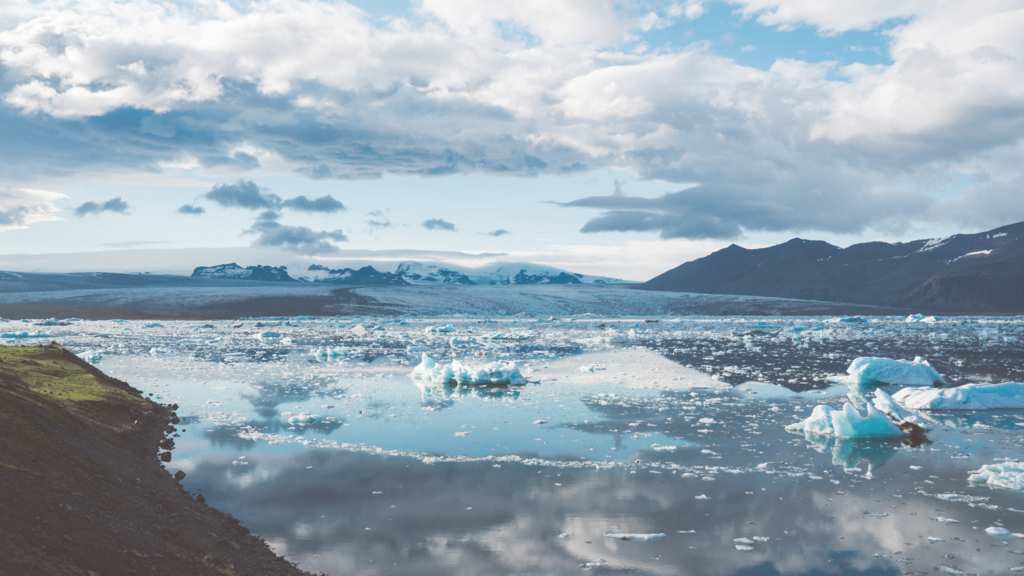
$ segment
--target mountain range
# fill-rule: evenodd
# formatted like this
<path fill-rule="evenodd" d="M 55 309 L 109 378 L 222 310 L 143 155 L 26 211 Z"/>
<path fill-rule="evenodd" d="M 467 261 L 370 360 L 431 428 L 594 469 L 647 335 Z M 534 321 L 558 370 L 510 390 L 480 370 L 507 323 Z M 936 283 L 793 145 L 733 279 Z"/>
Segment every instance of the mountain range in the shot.
<path fill-rule="evenodd" d="M 556 268 L 527 263 L 497 263 L 491 266 L 476 268 L 464 268 L 443 264 L 430 264 L 408 261 L 399 263 L 394 272 L 378 270 L 372 266 L 332 269 L 320 264 L 312 264 L 305 270 L 290 274 L 286 267 L 256 266 L 242 267 L 235 263 L 196 267 L 192 274 L 193 278 L 282 282 L 304 282 L 345 285 L 379 286 L 386 285 L 440 285 L 444 284 L 483 285 L 592 284 L 626 284 L 623 280 L 568 272 Z"/>
<path fill-rule="evenodd" d="M 707 256 L 681 265 L 636 287 L 641 289 L 712 294 L 765 296 L 889 306 L 948 313 L 1024 313 L 1024 226 L 1023 222 L 976 234 L 958 234 L 943 238 L 926 239 L 903 243 L 869 242 L 841 248 L 825 242 L 796 239 L 767 248 L 747 249 L 734 244 Z"/>

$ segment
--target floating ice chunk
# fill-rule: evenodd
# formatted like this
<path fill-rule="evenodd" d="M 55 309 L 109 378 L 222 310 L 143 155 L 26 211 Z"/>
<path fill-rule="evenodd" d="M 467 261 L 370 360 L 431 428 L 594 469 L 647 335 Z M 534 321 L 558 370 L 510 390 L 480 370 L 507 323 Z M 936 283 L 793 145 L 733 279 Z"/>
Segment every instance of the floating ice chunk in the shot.
<path fill-rule="evenodd" d="M 150 349 L 149 354 L 153 356 L 157 356 L 164 355 L 168 354 L 168 351 L 164 349 L 154 347 Z"/>
<path fill-rule="evenodd" d="M 868 357 L 854 359 L 847 371 L 856 383 L 863 385 L 874 385 L 885 384 L 909 386 L 931 386 L 936 383 L 946 384 L 941 376 L 927 361 L 917 357 L 913 362 L 886 358 Z"/>
<path fill-rule="evenodd" d="M 407 352 L 413 353 L 418 352 L 427 352 L 431 350 L 431 347 L 417 345 L 407 346 Z"/>
<path fill-rule="evenodd" d="M 463 345 L 470 344 L 476 341 L 474 337 L 468 336 L 461 337 L 454 337 L 450 338 L 449 342 L 450 346 L 454 347 L 459 345 Z"/>
<path fill-rule="evenodd" d="M 887 415 L 875 409 L 873 405 L 868 405 L 866 415 L 862 417 L 858 411 L 851 403 L 845 403 L 841 412 L 835 411 L 830 415 L 835 432 L 835 436 L 839 438 L 887 438 L 903 436 L 907 434 L 899 429 Z"/>
<path fill-rule="evenodd" d="M 734 543 L 745 544 L 755 544 L 754 540 L 753 540 L 746 538 L 737 538 L 732 540 Z"/>
<path fill-rule="evenodd" d="M 832 423 L 831 415 L 835 410 L 829 406 L 823 405 L 817 405 L 812 412 L 811 416 L 800 422 L 788 425 L 785 429 L 788 431 L 809 433 L 821 435 L 834 435 L 834 429 Z"/>
<path fill-rule="evenodd" d="M 674 451 L 678 449 L 678 446 L 673 445 L 670 445 L 666 446 L 652 446 L 652 449 L 656 451 Z"/>
<path fill-rule="evenodd" d="M 601 366 L 589 365 L 584 365 L 579 368 L 579 371 L 585 373 L 592 373 L 598 371 L 605 370 L 606 368 Z"/>
<path fill-rule="evenodd" d="M 736 550 L 741 551 L 751 551 L 755 549 L 751 546 L 742 544 L 736 544 L 735 546 Z"/>
<path fill-rule="evenodd" d="M 975 484 L 982 484 L 1019 491 L 1024 491 L 1024 462 L 1014 461 L 1008 461 L 997 464 L 983 465 L 980 470 L 973 472 L 968 478 L 968 482 Z"/>
<path fill-rule="evenodd" d="M 81 359 L 91 364 L 98 364 L 102 358 L 102 354 L 98 351 L 93 350 L 89 350 L 76 355 Z"/>
<path fill-rule="evenodd" d="M 927 538 L 930 543 L 944 543 L 945 541 L 944 539 L 936 537 L 929 537 Z"/>
<path fill-rule="evenodd" d="M 1001 539 L 1008 539 L 1013 537 L 1013 533 L 1009 530 L 1002 527 L 991 526 L 985 529 L 985 531 L 990 536 Z"/>
<path fill-rule="evenodd" d="M 260 333 L 255 335 L 255 338 L 261 340 L 269 340 L 278 339 L 282 336 L 280 334 L 272 331 L 268 331 Z"/>
<path fill-rule="evenodd" d="M 704 494 L 700 494 L 702 495 L 695 496 L 695 499 L 700 500 L 709 500 L 711 499 Z"/>
<path fill-rule="evenodd" d="M 819 405 L 815 407 L 810 417 L 801 422 L 786 426 L 786 430 L 791 431 L 833 436 L 840 438 L 892 438 L 906 436 L 905 432 L 901 431 L 886 414 L 878 410 L 872 405 L 867 405 L 867 413 L 863 417 L 851 403 L 847 402 L 840 411 L 824 405 Z"/>
<path fill-rule="evenodd" d="M 645 541 L 658 540 L 667 538 L 667 534 L 663 533 L 638 534 L 608 533 L 604 535 L 607 538 L 630 541 Z"/>
<path fill-rule="evenodd" d="M 880 389 L 876 389 L 872 401 L 874 407 L 883 412 L 898 422 L 910 422 L 918 426 L 927 431 L 931 430 L 931 426 L 926 423 L 920 416 L 903 409 L 897 404 L 895 400 L 884 391 Z M 905 389 L 908 390 L 916 390 L 914 389 Z"/>
<path fill-rule="evenodd" d="M 421 363 L 415 367 L 410 375 L 412 379 L 440 385 L 452 383 L 470 385 L 521 385 L 527 382 L 521 374 L 514 362 L 494 362 L 475 369 L 465 366 L 457 360 L 447 365 L 439 365 L 425 353 L 423 353 Z"/>
<path fill-rule="evenodd" d="M 425 329 L 425 333 L 429 334 L 432 333 L 443 333 L 454 332 L 455 328 L 450 324 L 445 325 L 429 327 Z"/>
<path fill-rule="evenodd" d="M 1024 384 L 1009 382 L 996 384 L 984 383 L 969 384 L 955 388 L 933 389 L 903 389 L 893 395 L 895 401 L 908 408 L 922 410 L 977 410 L 1000 409 L 1024 409 Z"/>
<path fill-rule="evenodd" d="M 920 314 L 912 314 L 907 317 L 906 320 L 907 323 L 915 323 L 919 322 L 928 323 L 934 323 L 939 320 L 934 316 L 925 317 L 924 315 Z"/>

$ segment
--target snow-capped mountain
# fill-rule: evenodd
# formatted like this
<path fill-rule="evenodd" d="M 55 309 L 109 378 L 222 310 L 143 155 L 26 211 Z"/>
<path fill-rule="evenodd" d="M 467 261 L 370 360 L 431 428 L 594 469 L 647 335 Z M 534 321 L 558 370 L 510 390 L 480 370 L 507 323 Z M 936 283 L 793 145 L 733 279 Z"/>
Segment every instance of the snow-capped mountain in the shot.
<path fill-rule="evenodd" d="M 478 268 L 465 268 L 443 263 L 425 263 L 406 261 L 398 264 L 392 273 L 386 269 L 387 264 L 358 268 L 344 268 L 332 269 L 319 264 L 310 265 L 307 269 L 294 275 L 301 281 L 336 284 L 371 285 L 442 285 L 447 284 L 470 285 L 522 285 L 545 284 L 594 284 L 627 283 L 617 279 L 573 273 L 551 267 L 527 263 L 500 263 Z"/>
<path fill-rule="evenodd" d="M 407 284 L 400 275 L 389 272 L 382 272 L 369 265 L 358 269 L 346 268 L 333 269 L 317 264 L 313 264 L 297 278 L 302 281 L 333 284 L 370 285 L 403 285 Z"/>
<path fill-rule="evenodd" d="M 191 276 L 197 278 L 244 280 L 280 282 L 293 282 L 296 280 L 289 276 L 286 266 L 277 267 L 257 265 L 244 268 L 235 263 L 221 265 L 196 267 Z"/>

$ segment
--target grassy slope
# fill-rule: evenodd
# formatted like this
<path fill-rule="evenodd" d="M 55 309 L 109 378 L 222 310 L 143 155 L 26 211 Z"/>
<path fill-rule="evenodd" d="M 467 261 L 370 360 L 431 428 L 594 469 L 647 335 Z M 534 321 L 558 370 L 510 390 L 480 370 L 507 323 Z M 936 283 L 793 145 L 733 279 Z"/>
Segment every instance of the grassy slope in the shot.
<path fill-rule="evenodd" d="M 0 495 L 0 574 L 86 574 L 90 569 L 100 574 L 183 573 L 193 574 L 300 573 L 290 565 L 274 556 L 264 544 L 228 516 L 193 500 L 156 461 L 156 444 L 172 411 L 142 397 L 140 392 L 104 374 L 55 343 L 43 346 L 0 346 Z"/>

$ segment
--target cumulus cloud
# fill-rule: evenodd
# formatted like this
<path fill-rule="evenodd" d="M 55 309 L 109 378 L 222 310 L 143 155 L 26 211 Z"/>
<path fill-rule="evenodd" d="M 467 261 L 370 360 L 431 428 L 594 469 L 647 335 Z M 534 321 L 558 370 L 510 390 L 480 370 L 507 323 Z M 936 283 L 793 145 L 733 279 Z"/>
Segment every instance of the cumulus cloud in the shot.
<path fill-rule="evenodd" d="M 252 181 L 240 180 L 233 184 L 220 184 L 216 185 L 204 195 L 207 199 L 211 200 L 225 207 L 234 207 L 253 210 L 275 210 L 279 208 L 282 202 L 278 196 L 265 192 Z"/>
<path fill-rule="evenodd" d="M 259 247 L 274 247 L 305 255 L 319 255 L 336 253 L 339 249 L 333 242 L 344 242 L 348 240 L 347 236 L 340 230 L 330 231 L 315 231 L 307 227 L 283 225 L 274 220 L 262 219 L 257 221 L 243 233 L 258 235 L 251 245 Z"/>
<path fill-rule="evenodd" d="M 176 211 L 181 214 L 194 215 L 198 215 L 203 214 L 207 211 L 203 207 L 190 204 L 184 204 Z"/>
<path fill-rule="evenodd" d="M 773 210 L 764 223 L 795 222 L 827 231 L 903 226 L 956 214 L 933 208 L 935 182 L 967 176 L 996 187 L 997 176 L 1020 173 L 1011 153 L 1024 136 L 1024 49 L 1019 40 L 1022 15 L 1014 4 L 912 0 L 728 0 L 744 16 L 781 30 L 807 26 L 824 35 L 871 29 L 887 38 L 888 61 L 876 65 L 779 59 L 767 71 L 739 64 L 702 42 L 642 51 L 646 33 L 680 18 L 701 18 L 705 3 L 694 0 L 658 7 L 607 2 L 479 2 L 423 0 L 414 21 L 398 18 L 381 27 L 350 4 L 313 0 L 270 0 L 210 12 L 198 4 L 171 7 L 143 1 L 110 5 L 73 1 L 22 5 L 0 32 L 0 62 L 6 77 L 0 88 L 0 131 L 30 137 L 0 142 L 0 161 L 6 173 L 25 178 L 109 167 L 152 170 L 187 157 L 212 170 L 250 170 L 272 160 L 296 174 L 315 179 L 378 178 L 387 173 L 432 176 L 477 172 L 520 175 L 555 174 L 613 166 L 631 170 L 640 178 L 701 186 L 686 199 L 685 223 L 676 228 L 666 219 L 680 219 L 678 196 L 657 209 L 606 209 L 591 229 L 633 229 L 721 235 L 751 225 L 743 210 L 715 200 L 718 190 L 746 206 L 763 204 Z M 285 201 L 257 188 L 257 194 L 224 201 L 255 210 L 279 210 Z M 1000 196 L 979 190 L 970 197 L 992 203 Z M 1024 207 L 1024 198 L 1014 198 L 1012 208 Z M 52 50 L 55 37 L 68 49 Z M 848 210 L 861 204 L 882 210 Z M 881 197 L 895 187 L 894 199 Z"/>
<path fill-rule="evenodd" d="M 434 230 L 455 231 L 456 227 L 453 223 L 440 219 L 427 219 L 420 226 L 429 230 Z"/>
<path fill-rule="evenodd" d="M 498 229 L 487 233 L 487 236 L 498 237 L 511 234 L 511 232 L 505 229 Z"/>
<path fill-rule="evenodd" d="M 303 195 L 293 198 L 285 200 L 281 203 L 282 207 L 309 213 L 333 213 L 346 211 L 345 207 L 342 203 L 331 196 L 327 195 L 313 199 L 308 198 Z"/>
<path fill-rule="evenodd" d="M 75 215 L 80 217 L 90 214 L 99 214 L 103 212 L 110 212 L 122 214 L 126 214 L 130 207 L 128 203 L 124 201 L 119 197 L 115 197 L 102 203 L 98 203 L 93 201 L 86 202 L 77 207 L 74 211 Z"/>

